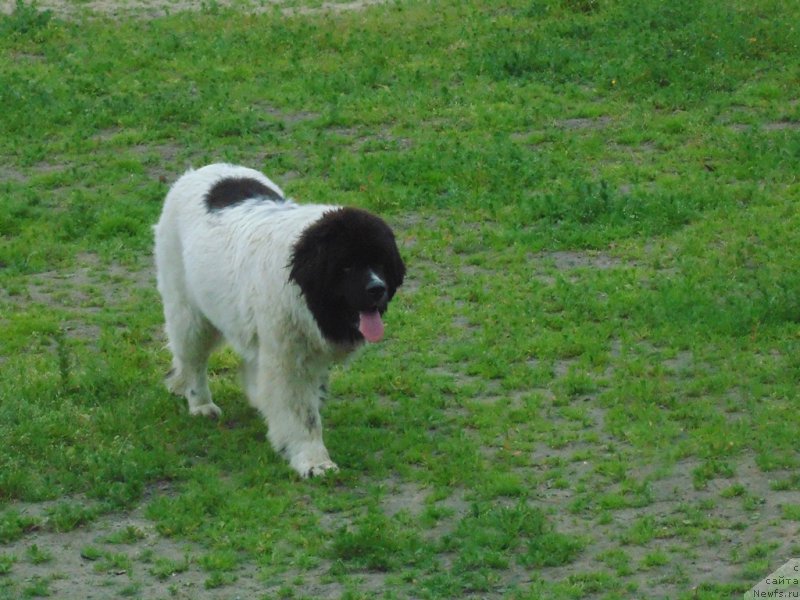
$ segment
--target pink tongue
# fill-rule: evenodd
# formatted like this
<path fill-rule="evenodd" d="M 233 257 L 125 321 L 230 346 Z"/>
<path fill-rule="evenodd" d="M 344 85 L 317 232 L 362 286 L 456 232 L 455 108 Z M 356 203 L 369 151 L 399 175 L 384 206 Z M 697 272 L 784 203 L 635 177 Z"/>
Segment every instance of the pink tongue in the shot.
<path fill-rule="evenodd" d="M 359 323 L 359 330 L 366 340 L 370 342 L 376 342 L 382 339 L 384 332 L 384 328 L 379 311 L 378 310 L 370 312 L 363 312 L 359 313 L 360 320 Z"/>

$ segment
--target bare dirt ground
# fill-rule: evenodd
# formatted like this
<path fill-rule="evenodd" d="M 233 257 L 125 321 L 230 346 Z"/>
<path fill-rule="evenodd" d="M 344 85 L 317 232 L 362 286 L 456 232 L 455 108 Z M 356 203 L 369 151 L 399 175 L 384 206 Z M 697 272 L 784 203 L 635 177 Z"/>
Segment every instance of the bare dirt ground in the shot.
<path fill-rule="evenodd" d="M 120 597 L 196 599 L 224 599 L 260 597 L 262 590 L 252 573 L 240 572 L 235 585 L 225 591 L 205 589 L 205 582 L 209 575 L 201 570 L 193 558 L 202 555 L 202 550 L 187 542 L 175 542 L 158 534 L 150 521 L 144 517 L 141 508 L 128 513 L 103 516 L 88 527 L 82 527 L 69 532 L 43 531 L 34 533 L 3 547 L 3 552 L 19 558 L 13 567 L 13 577 L 23 584 L 23 593 L 30 593 L 38 581 L 47 581 L 48 596 L 55 598 L 97 600 Z M 40 514 L 47 508 L 47 503 L 33 505 L 19 504 L 14 509 L 28 516 Z M 41 553 L 47 559 L 31 560 L 32 552 Z"/>
<path fill-rule="evenodd" d="M 123 18 L 150 18 L 188 11 L 199 11 L 212 6 L 231 7 L 251 12 L 265 12 L 278 11 L 286 15 L 309 14 L 329 12 L 337 12 L 361 10 L 371 5 L 386 4 L 390 0 L 377 0 L 331 1 L 303 3 L 280 0 L 212 0 L 208 1 L 176 0 L 91 0 L 87 2 L 67 2 L 56 0 L 38 0 L 35 5 L 42 10 L 50 10 L 61 17 L 68 18 L 95 14 Z M 10 14 L 16 6 L 16 0 L 0 0 L 0 12 Z"/>

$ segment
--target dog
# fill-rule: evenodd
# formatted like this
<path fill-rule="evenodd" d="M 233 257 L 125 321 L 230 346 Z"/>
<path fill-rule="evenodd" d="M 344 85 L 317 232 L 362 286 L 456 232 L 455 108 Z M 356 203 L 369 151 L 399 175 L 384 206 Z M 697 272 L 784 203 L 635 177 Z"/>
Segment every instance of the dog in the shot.
<path fill-rule="evenodd" d="M 392 230 L 382 219 L 360 208 L 296 203 L 260 171 L 228 164 L 214 164 L 184 173 L 169 190 L 155 232 L 155 257 L 158 290 L 163 302 L 166 335 L 173 359 L 166 381 L 169 391 L 187 398 L 190 415 L 221 416 L 221 410 L 212 400 L 207 377 L 207 360 L 218 343 L 226 341 L 242 359 L 246 397 L 265 419 L 271 445 L 303 479 L 338 469 L 324 446 L 320 413 L 332 364 L 342 361 L 367 342 L 378 342 L 384 335 L 382 316 L 407 273 Z"/>

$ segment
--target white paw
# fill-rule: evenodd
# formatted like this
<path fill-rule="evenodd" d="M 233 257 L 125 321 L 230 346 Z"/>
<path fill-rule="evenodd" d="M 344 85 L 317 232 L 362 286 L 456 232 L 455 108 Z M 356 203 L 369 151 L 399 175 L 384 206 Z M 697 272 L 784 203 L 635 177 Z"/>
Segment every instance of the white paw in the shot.
<path fill-rule="evenodd" d="M 328 460 L 326 461 L 309 467 L 307 471 L 300 473 L 301 477 L 306 478 L 311 478 L 321 476 L 326 474 L 329 472 L 336 472 L 340 469 L 333 461 Z"/>
<path fill-rule="evenodd" d="M 303 478 L 310 478 L 320 476 L 330 472 L 338 471 L 338 467 L 329 457 L 327 451 L 324 447 L 300 453 L 290 459 L 290 466 Z"/>
<path fill-rule="evenodd" d="M 195 416 L 199 415 L 214 419 L 219 418 L 222 414 L 221 410 L 213 401 L 202 405 L 190 407 L 189 411 L 191 415 Z"/>

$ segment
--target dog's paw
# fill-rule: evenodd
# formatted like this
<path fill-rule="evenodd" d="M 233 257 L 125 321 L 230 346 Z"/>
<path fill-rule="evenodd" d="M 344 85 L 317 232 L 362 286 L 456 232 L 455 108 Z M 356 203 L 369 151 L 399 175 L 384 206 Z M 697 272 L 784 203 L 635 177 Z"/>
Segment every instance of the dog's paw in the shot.
<path fill-rule="evenodd" d="M 300 474 L 304 478 L 311 478 L 325 475 L 329 473 L 334 473 L 339 470 L 338 466 L 332 461 L 329 460 L 322 463 L 309 467 L 306 472 Z"/>
<path fill-rule="evenodd" d="M 191 407 L 189 409 L 190 414 L 194 416 L 204 416 L 213 419 L 219 418 L 222 414 L 221 410 L 213 401 L 205 404 Z"/>
<path fill-rule="evenodd" d="M 338 471 L 338 467 L 329 457 L 326 449 L 322 447 L 309 451 L 302 452 L 289 459 L 290 465 L 303 479 L 317 477 L 323 475 L 329 472 L 334 472 Z"/>

